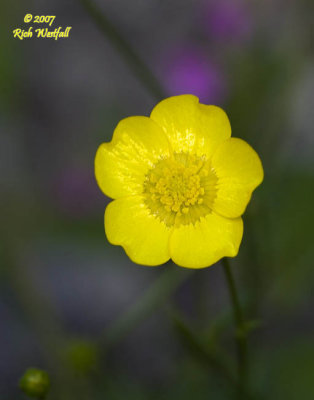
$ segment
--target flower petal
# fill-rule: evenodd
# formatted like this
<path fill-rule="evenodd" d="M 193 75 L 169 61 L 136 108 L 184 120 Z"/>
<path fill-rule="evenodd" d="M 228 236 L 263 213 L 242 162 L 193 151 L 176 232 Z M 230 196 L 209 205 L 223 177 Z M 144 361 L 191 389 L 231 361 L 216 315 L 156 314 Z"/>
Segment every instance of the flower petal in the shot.
<path fill-rule="evenodd" d="M 159 157 L 169 155 L 169 145 L 166 137 L 158 125 L 149 118 L 141 116 L 137 116 L 124 119 L 117 125 L 111 142 L 101 144 L 96 154 L 95 161 L 95 173 L 98 184 L 102 191 L 111 198 L 117 198 L 132 194 L 138 194 L 142 192 L 144 179 L 149 168 L 151 168 Z"/>
<path fill-rule="evenodd" d="M 107 207 L 105 214 L 105 230 L 109 242 L 115 245 L 123 246 L 127 254 L 132 261 L 138 264 L 153 266 L 162 264 L 169 260 L 170 257 L 168 248 L 171 229 L 150 213 L 141 196 L 129 196 L 112 201 Z"/>
<path fill-rule="evenodd" d="M 150 117 L 163 129 L 169 140 L 173 151 L 178 152 L 192 152 L 198 155 L 207 155 L 209 159 L 219 144 L 231 136 L 231 129 L 229 120 L 226 114 L 221 108 L 211 105 L 200 104 L 197 97 L 192 95 L 181 95 L 168 98 L 157 104 L 153 110 Z"/>
<path fill-rule="evenodd" d="M 224 256 L 233 257 L 237 255 L 243 232 L 243 223 L 241 218 L 233 219 L 228 219 L 220 216 L 214 213 L 211 213 L 194 224 L 182 225 L 178 228 L 175 228 L 170 238 L 170 255 L 174 262 L 180 266 L 194 269 L 208 267 L 215 263 Z"/>
<path fill-rule="evenodd" d="M 250 200 L 253 190 L 263 181 L 263 169 L 260 158 L 250 145 L 241 139 L 235 138 L 230 138 L 220 145 L 212 157 L 212 165 L 218 178 L 217 187 L 217 196 L 213 204 L 213 210 L 218 213 L 226 217 L 233 218 L 241 216 L 244 212 L 247 205 Z"/>

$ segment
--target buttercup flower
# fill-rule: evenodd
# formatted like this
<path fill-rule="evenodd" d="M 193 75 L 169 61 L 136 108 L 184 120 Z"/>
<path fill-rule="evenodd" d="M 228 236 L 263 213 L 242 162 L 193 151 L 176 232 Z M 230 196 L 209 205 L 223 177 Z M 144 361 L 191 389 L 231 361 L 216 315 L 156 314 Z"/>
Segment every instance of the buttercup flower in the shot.
<path fill-rule="evenodd" d="M 135 263 L 152 266 L 162 264 L 171 259 L 180 266 L 191 268 L 203 268 L 213 264 L 223 257 L 233 257 L 237 255 L 243 232 L 243 223 L 241 217 L 251 197 L 252 191 L 263 181 L 263 170 L 260 159 L 254 150 L 243 140 L 231 137 L 231 127 L 227 116 L 223 110 L 215 106 L 200 104 L 197 97 L 190 95 L 182 95 L 168 98 L 157 104 L 149 117 L 137 116 L 124 119 L 117 125 L 111 142 L 101 144 L 95 157 L 95 172 L 98 185 L 105 194 L 114 199 L 107 207 L 105 214 L 105 227 L 106 235 L 110 243 L 123 246 L 128 255 Z"/>

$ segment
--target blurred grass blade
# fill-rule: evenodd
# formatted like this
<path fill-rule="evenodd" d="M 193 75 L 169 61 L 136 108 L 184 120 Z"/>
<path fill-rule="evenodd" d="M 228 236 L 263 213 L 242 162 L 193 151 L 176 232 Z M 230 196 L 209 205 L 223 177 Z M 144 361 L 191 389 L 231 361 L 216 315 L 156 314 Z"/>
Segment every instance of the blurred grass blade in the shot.
<path fill-rule="evenodd" d="M 121 340 L 143 320 L 147 317 L 157 308 L 166 302 L 171 294 L 186 280 L 191 276 L 194 271 L 178 268 L 168 264 L 165 268 L 165 270 L 156 280 L 146 292 L 119 318 L 106 330 L 104 338 L 105 342 L 105 347 L 109 347 L 114 345 Z"/>
<path fill-rule="evenodd" d="M 235 378 L 227 365 L 212 351 L 210 351 L 188 325 L 177 311 L 172 308 L 167 307 L 167 311 L 173 323 L 175 329 L 179 335 L 182 341 L 192 354 L 205 365 L 211 368 L 212 370 L 217 372 L 226 379 L 233 385 L 237 385 Z"/>
<path fill-rule="evenodd" d="M 225 354 L 219 351 L 211 349 L 201 339 L 188 325 L 177 310 L 167 306 L 167 311 L 177 332 L 185 346 L 195 358 L 199 360 L 202 364 L 221 377 L 233 387 L 236 391 L 236 396 L 239 392 L 239 383 L 233 373 L 227 361 Z M 260 396 L 254 393 L 249 392 L 247 388 L 244 390 L 241 389 L 241 397 L 236 397 L 247 400 L 260 400 Z"/>
<path fill-rule="evenodd" d="M 138 79 L 142 82 L 155 98 L 159 101 L 166 97 L 162 87 L 154 75 L 141 58 L 128 42 L 124 38 L 113 23 L 109 20 L 102 10 L 101 10 L 90 0 L 79 0 L 89 15 L 98 27 L 110 41 L 119 52 Z"/>

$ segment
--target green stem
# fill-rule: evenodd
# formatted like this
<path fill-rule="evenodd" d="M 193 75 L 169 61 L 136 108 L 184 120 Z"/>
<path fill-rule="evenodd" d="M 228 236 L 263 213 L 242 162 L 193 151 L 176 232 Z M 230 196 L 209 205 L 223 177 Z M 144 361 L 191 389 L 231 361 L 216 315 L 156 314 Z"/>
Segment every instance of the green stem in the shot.
<path fill-rule="evenodd" d="M 114 47 L 118 50 L 130 68 L 137 77 L 158 101 L 166 97 L 163 89 L 154 75 L 142 59 L 124 38 L 112 22 L 107 17 L 102 10 L 101 10 L 90 0 L 79 0 L 87 12 L 94 21 L 98 27 L 110 41 Z"/>
<path fill-rule="evenodd" d="M 227 258 L 225 258 L 222 260 L 228 288 L 232 304 L 234 316 L 236 327 L 236 334 L 235 336 L 237 349 L 238 365 L 239 390 L 238 397 L 240 399 L 244 398 L 244 394 L 246 393 L 247 367 L 247 336 L 244 331 L 245 322 L 242 311 L 236 288 L 234 278 L 232 274 L 229 262 Z"/>

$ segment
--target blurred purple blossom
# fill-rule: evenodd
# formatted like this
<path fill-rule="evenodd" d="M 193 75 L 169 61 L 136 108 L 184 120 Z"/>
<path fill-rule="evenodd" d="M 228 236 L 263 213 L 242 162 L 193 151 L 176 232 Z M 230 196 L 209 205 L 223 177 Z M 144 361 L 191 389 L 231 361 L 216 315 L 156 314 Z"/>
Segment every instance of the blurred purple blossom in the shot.
<path fill-rule="evenodd" d="M 238 42 L 242 42 L 246 40 L 251 36 L 252 28 L 252 17 L 248 5 L 242 0 L 221 0 L 219 1 L 214 1 L 206 2 L 205 6 L 202 9 L 202 19 L 206 30 L 210 36 L 211 39 L 228 40 L 233 43 Z"/>
<path fill-rule="evenodd" d="M 55 178 L 53 189 L 54 193 L 54 201 L 60 211 L 72 217 L 77 218 L 93 215 L 104 209 L 104 201 L 101 202 L 101 197 L 103 198 L 98 188 L 95 180 L 93 171 L 79 166 L 71 166 L 64 169 L 60 175 Z"/>
<path fill-rule="evenodd" d="M 164 62 L 162 80 L 165 87 L 169 95 L 190 94 L 196 95 L 202 102 L 209 103 L 218 104 L 223 102 L 226 96 L 226 83 L 224 75 L 221 69 L 209 59 L 205 52 L 199 47 L 191 45 L 186 45 L 169 50 L 163 58 Z"/>

